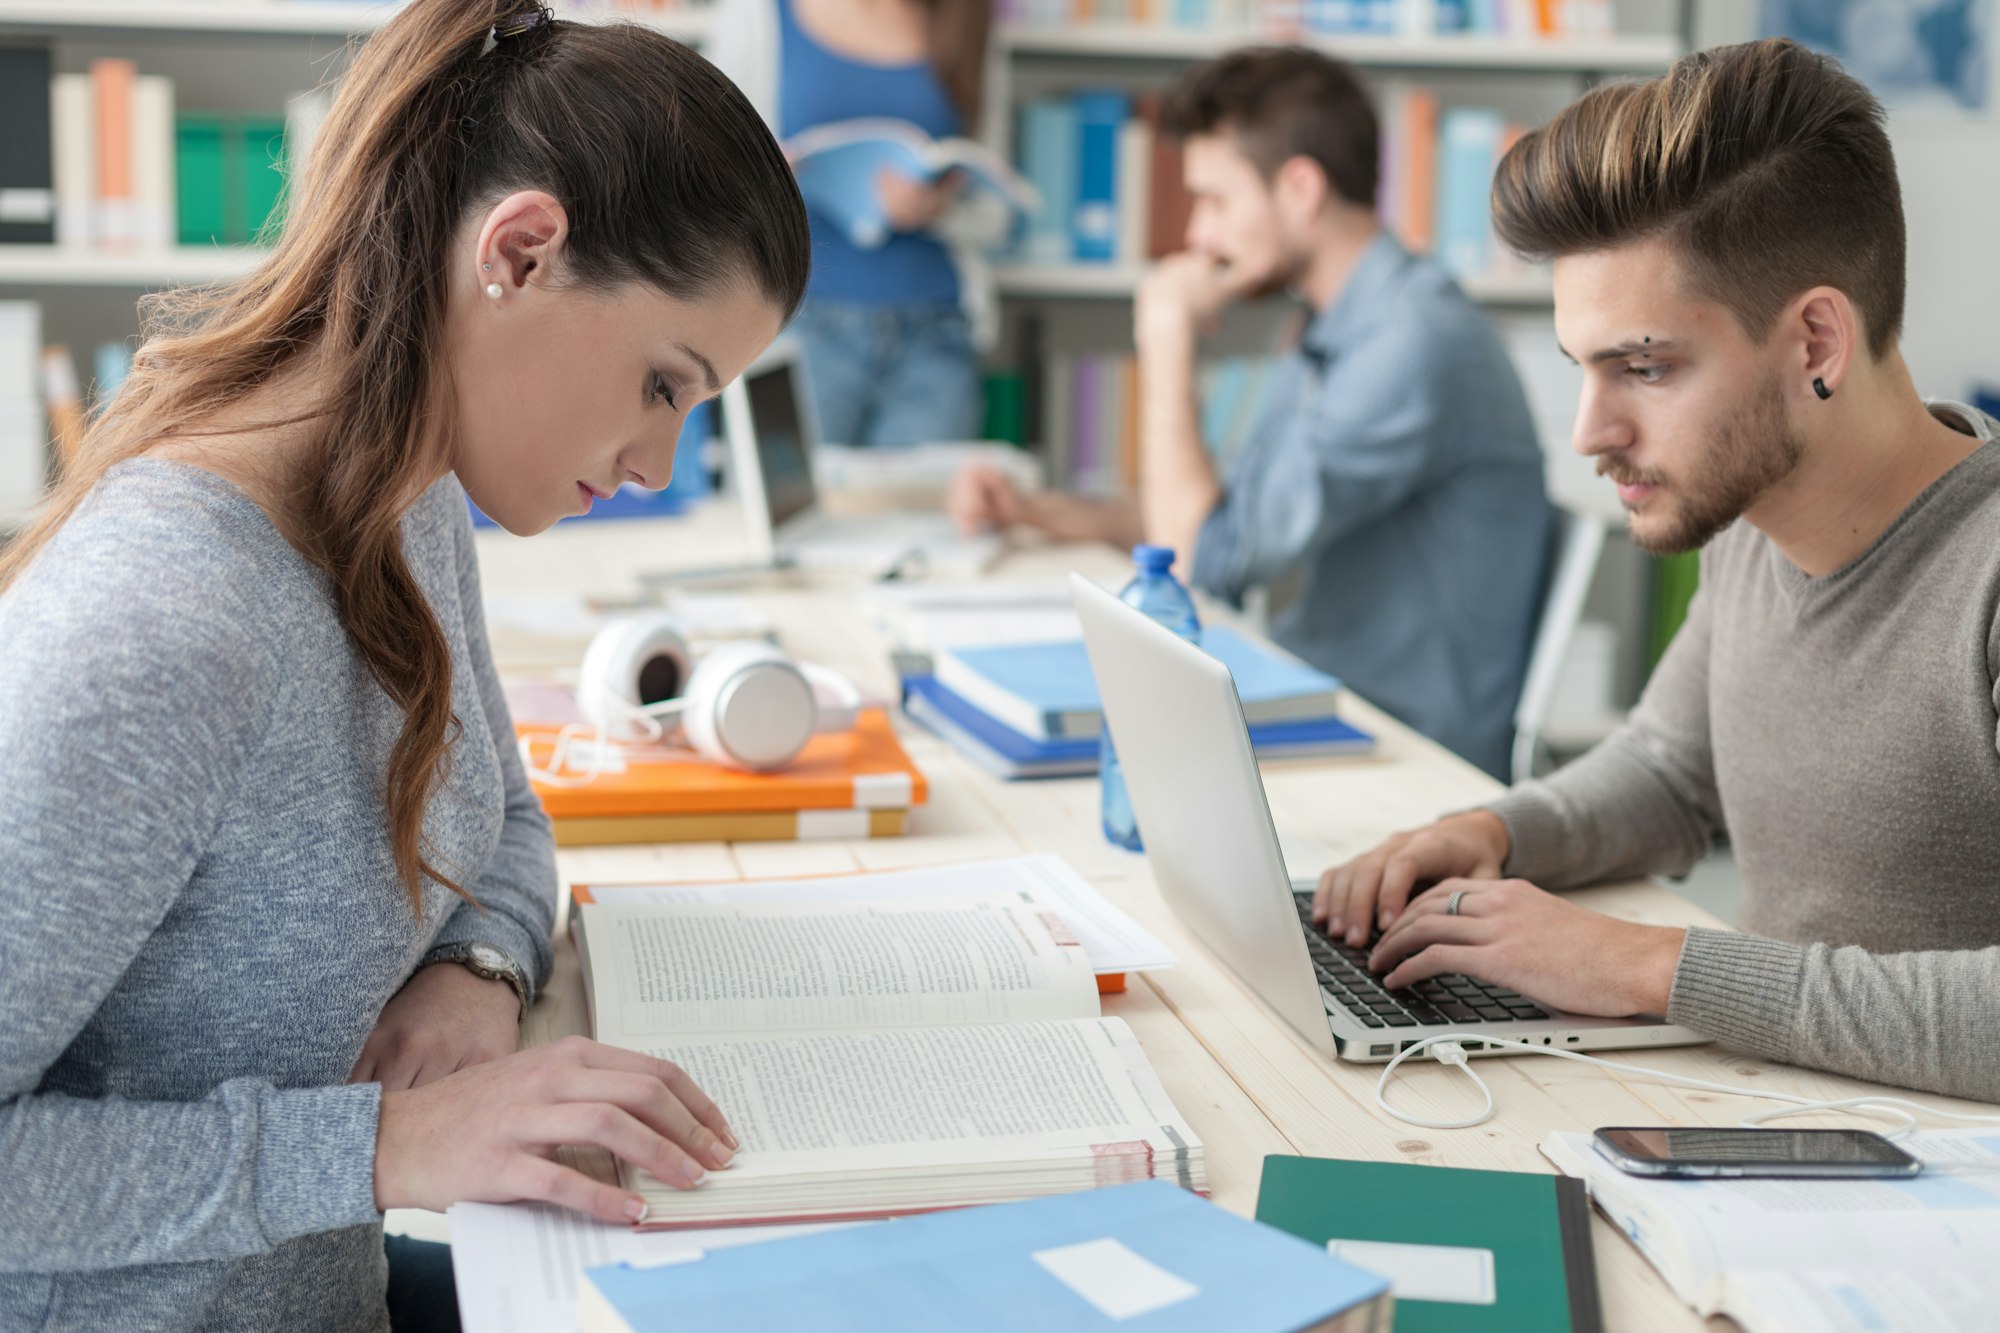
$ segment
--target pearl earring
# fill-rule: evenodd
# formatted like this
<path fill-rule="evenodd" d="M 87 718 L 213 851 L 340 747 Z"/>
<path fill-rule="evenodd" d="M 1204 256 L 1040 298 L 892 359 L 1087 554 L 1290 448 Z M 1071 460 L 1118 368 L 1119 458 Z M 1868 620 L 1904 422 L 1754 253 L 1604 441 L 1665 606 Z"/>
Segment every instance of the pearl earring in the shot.
<path fill-rule="evenodd" d="M 503 294 L 503 288 L 498 282 L 488 284 L 485 289 L 485 292 L 488 297 L 496 300 L 500 299 Z"/>

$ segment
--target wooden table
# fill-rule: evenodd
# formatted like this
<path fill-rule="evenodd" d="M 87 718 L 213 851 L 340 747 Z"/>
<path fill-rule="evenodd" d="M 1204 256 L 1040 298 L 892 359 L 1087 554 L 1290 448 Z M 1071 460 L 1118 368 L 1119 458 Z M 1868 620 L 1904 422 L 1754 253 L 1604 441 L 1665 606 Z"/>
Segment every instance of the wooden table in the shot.
<path fill-rule="evenodd" d="M 1471 1130 L 1428 1131 L 1401 1124 L 1373 1104 L 1379 1067 L 1332 1062 L 1308 1046 L 1187 934 L 1163 904 L 1144 858 L 1109 845 L 1100 833 L 1095 779 L 1001 783 L 919 728 L 902 723 L 904 745 L 930 778 L 931 794 L 903 837 L 845 842 L 697 844 L 565 850 L 558 856 L 564 883 L 710 881 L 891 868 L 1034 852 L 1057 852 L 1176 952 L 1177 967 L 1137 977 L 1128 993 L 1104 997 L 1104 1010 L 1129 1022 L 1177 1105 L 1205 1141 L 1214 1200 L 1248 1216 L 1265 1154 L 1286 1153 L 1523 1171 L 1550 1171 L 1536 1146 L 1546 1133 L 1612 1124 L 1728 1125 L 1773 1103 L 1676 1089 L 1557 1059 L 1497 1058 L 1477 1062 L 1498 1107 L 1492 1121 Z M 1264 780 L 1278 824 L 1309 833 L 1330 864 L 1365 849 L 1385 835 L 1491 797 L 1499 784 L 1356 698 L 1342 712 L 1381 740 L 1372 757 L 1280 761 L 1264 765 Z M 528 541 L 488 532 L 479 541 L 487 593 L 579 593 L 615 599 L 640 593 L 639 572 L 678 566 L 710 566 L 741 546 L 732 510 L 719 504 L 683 519 L 576 523 Z M 896 693 L 886 645 L 860 609 L 861 583 L 774 575 L 728 588 L 752 597 L 773 619 L 789 652 L 837 667 L 888 698 Z M 1626 1239 L 1598 1216 L 1594 1238 L 1607 1328 L 1620 1331 L 1700 1328 Z M 1873 1086 L 1704 1046 L 1617 1056 L 1648 1068 L 1826 1098 L 1857 1095 Z M 1575 893 L 1584 904 L 1626 919 L 1659 924 L 1721 924 L 1658 883 L 1636 882 Z M 1397 1106 L 1432 1119 L 1463 1115 L 1476 1107 L 1476 1094 L 1460 1072 L 1415 1061 L 1400 1071 L 1390 1093 Z M 1073 569 L 1114 584 L 1129 566 L 1108 548 L 1041 546 L 1011 551 L 992 576 L 1047 579 Z M 565 937 L 555 980 L 527 1021 L 530 1041 L 585 1029 L 580 978 Z M 495 651 L 504 672 L 576 663 L 582 643 L 528 640 L 496 630 Z"/>

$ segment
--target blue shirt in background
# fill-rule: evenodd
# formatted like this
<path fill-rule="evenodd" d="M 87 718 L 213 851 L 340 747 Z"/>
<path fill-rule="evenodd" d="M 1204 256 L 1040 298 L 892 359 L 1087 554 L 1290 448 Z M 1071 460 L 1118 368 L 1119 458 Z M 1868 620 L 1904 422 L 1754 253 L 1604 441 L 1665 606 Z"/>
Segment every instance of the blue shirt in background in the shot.
<path fill-rule="evenodd" d="M 782 140 L 819 125 L 865 117 L 886 117 L 908 121 L 936 139 L 961 134 L 962 119 L 928 61 L 886 65 L 858 61 L 825 49 L 800 27 L 792 0 L 777 0 L 780 22 L 779 134 Z M 817 213 L 808 213 L 814 252 L 809 298 L 887 306 L 934 303 L 956 306 L 960 298 L 958 276 L 945 247 L 929 235 L 895 232 L 878 250 L 857 247 Z"/>
<path fill-rule="evenodd" d="M 1525 396 L 1500 339 L 1484 315 L 1434 262 L 1412 256 L 1385 232 L 1369 243 L 1339 297 L 1312 320 L 1297 350 L 1281 365 L 1248 446 L 1230 470 L 1225 493 L 1199 534 L 1192 579 L 1204 590 L 1231 599 L 1297 571 L 1298 594 L 1272 621 L 1276 640 L 1403 721 L 1495 775 L 1506 774 L 1516 704 L 1538 615 L 1552 524 L 1535 428 Z"/>

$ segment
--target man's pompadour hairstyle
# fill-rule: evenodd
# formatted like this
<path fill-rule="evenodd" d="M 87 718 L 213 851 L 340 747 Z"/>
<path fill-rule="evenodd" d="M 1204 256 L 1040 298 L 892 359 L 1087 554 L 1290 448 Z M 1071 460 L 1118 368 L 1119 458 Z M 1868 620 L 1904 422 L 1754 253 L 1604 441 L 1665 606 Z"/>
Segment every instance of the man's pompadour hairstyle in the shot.
<path fill-rule="evenodd" d="M 1900 190 L 1881 103 L 1832 59 L 1777 38 L 1693 53 L 1653 80 L 1602 85 L 1520 140 L 1498 166 L 1493 193 L 1494 220 L 1500 239 L 1522 255 L 1543 261 L 1657 237 L 1667 241 L 1683 262 L 1697 294 L 1725 305 L 1748 335 L 1761 340 L 1788 301 L 1817 285 L 1846 292 L 1861 316 L 1872 355 L 1885 355 L 1900 333 L 1904 300 L 1906 237 Z"/>

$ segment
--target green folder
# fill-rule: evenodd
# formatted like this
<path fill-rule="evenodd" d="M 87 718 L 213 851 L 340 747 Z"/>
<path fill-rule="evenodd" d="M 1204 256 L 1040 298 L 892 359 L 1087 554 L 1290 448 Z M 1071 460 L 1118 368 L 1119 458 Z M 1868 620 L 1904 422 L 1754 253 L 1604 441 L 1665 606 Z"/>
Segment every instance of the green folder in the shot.
<path fill-rule="evenodd" d="M 1398 1333 L 1600 1333 L 1602 1327 L 1590 1233 L 1589 1201 L 1582 1182 L 1571 1177 L 1273 1155 L 1266 1157 L 1255 1218 L 1320 1246 L 1335 1241 L 1447 1247 L 1435 1260 L 1457 1275 L 1486 1262 L 1478 1252 L 1490 1253 L 1490 1304 L 1411 1299 L 1395 1291 L 1395 1327 Z M 1426 1262 L 1422 1252 L 1404 1251 L 1405 1261 Z M 1343 1252 L 1345 1261 L 1368 1267 L 1361 1256 Z"/>

